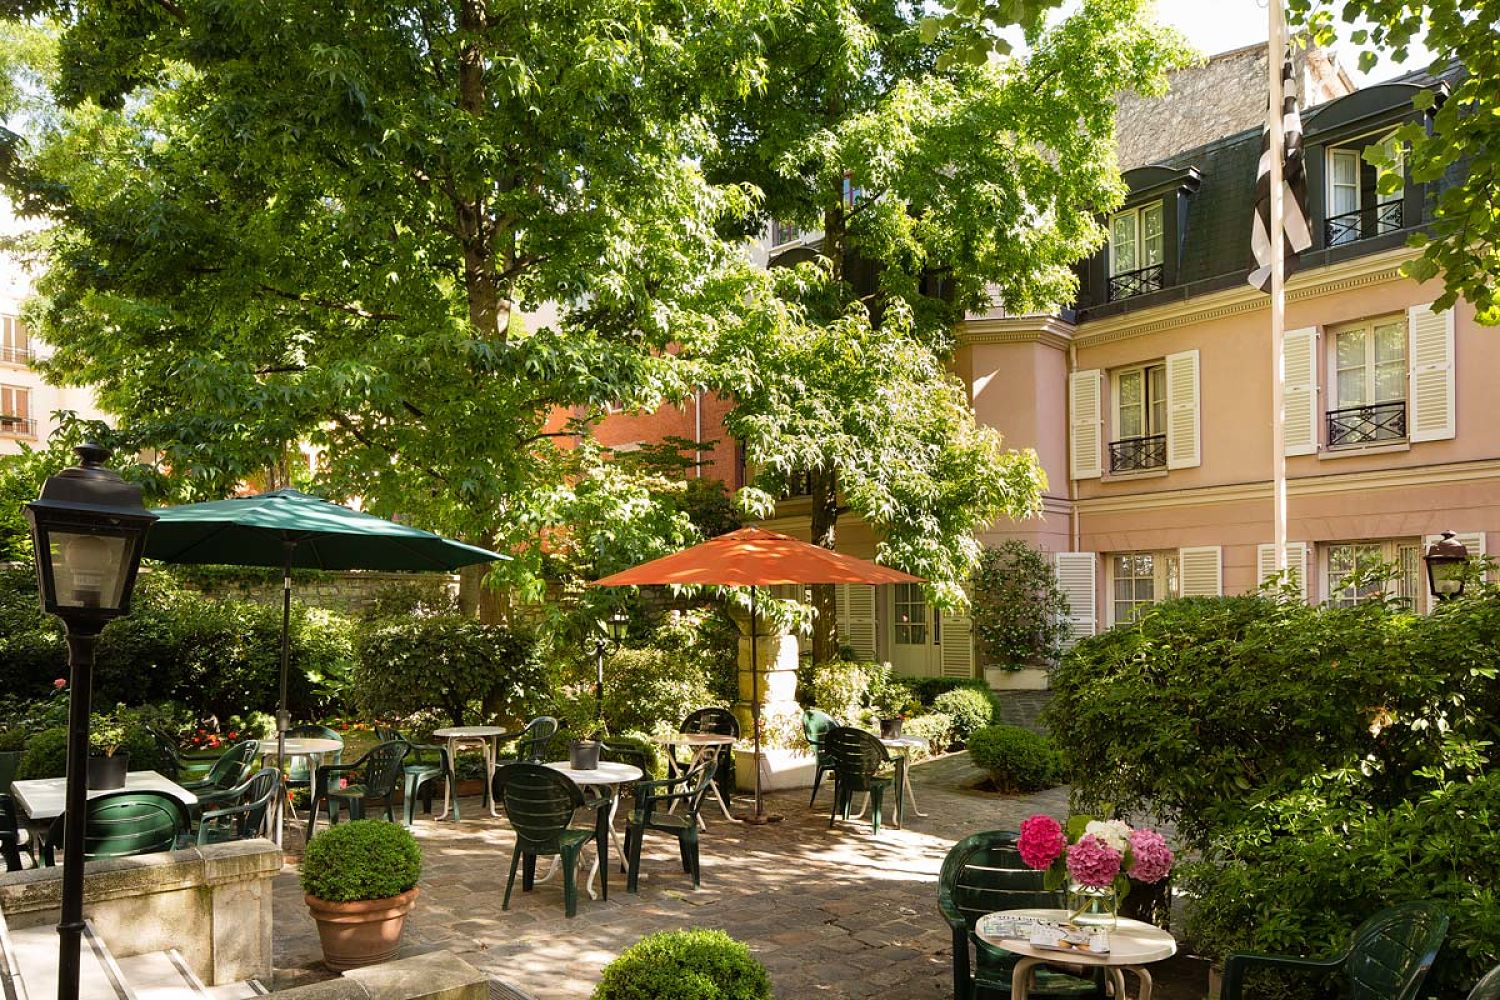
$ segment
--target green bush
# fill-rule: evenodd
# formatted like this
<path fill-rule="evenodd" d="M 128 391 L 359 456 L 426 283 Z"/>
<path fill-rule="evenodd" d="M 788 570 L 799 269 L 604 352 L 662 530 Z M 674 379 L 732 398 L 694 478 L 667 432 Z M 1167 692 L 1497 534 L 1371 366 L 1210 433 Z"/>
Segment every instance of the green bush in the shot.
<path fill-rule="evenodd" d="M 1013 538 L 996 547 L 985 547 L 973 576 L 971 610 L 974 634 L 985 662 L 1010 670 L 1054 663 L 1061 654 L 1061 643 L 1067 635 L 1068 602 L 1057 584 L 1053 565 L 1047 554 Z"/>
<path fill-rule="evenodd" d="M 326 902 L 348 902 L 391 898 L 417 886 L 422 870 L 422 853 L 414 836 L 401 825 L 377 820 L 356 820 L 334 826 L 315 836 L 307 846 L 303 860 L 301 879 L 304 892 Z"/>
<path fill-rule="evenodd" d="M 546 704 L 550 694 L 547 674 L 538 655 L 534 637 L 520 630 L 451 615 L 390 621 L 366 630 L 360 638 L 353 684 L 361 710 L 376 718 L 399 719 L 424 710 L 439 710 L 456 726 L 478 715 L 521 720 Z"/>
<path fill-rule="evenodd" d="M 747 946 L 718 930 L 689 930 L 656 933 L 643 938 L 607 965 L 591 1000 L 772 1000 L 770 977 L 763 966 L 752 956 Z"/>
<path fill-rule="evenodd" d="M 955 690 L 974 690 L 990 698 L 998 710 L 998 700 L 985 680 L 977 678 L 930 677 L 902 677 L 901 681 L 912 689 L 923 704 L 931 707 L 942 694 Z"/>
<path fill-rule="evenodd" d="M 815 665 L 803 672 L 800 681 L 799 699 L 805 707 L 817 707 L 843 724 L 852 724 L 871 706 L 876 694 L 890 681 L 891 669 L 889 664 L 869 662 L 832 661 Z"/>
<path fill-rule="evenodd" d="M 972 734 L 991 723 L 995 715 L 995 705 L 988 692 L 982 693 L 970 688 L 958 688 L 939 695 L 932 703 L 933 710 L 951 717 L 955 740 L 966 743 Z"/>
<path fill-rule="evenodd" d="M 704 672 L 659 648 L 624 649 L 618 651 L 606 661 L 604 713 L 613 731 L 657 732 L 676 728 L 685 716 L 696 709 L 724 703 L 710 687 Z"/>
<path fill-rule="evenodd" d="M 21 779 L 50 778 L 63 777 L 66 773 L 68 732 L 67 726 L 63 725 L 33 733 L 26 741 L 16 776 Z"/>
<path fill-rule="evenodd" d="M 903 723 L 902 736 L 927 740 L 930 753 L 938 753 L 946 751 L 953 742 L 953 723 L 951 717 L 940 713 L 926 713 L 908 719 Z"/>
<path fill-rule="evenodd" d="M 15 693 L 41 690 L 56 678 L 67 676 L 67 656 L 61 620 L 41 612 L 34 571 L 22 569 L 0 569 L 0 690 Z"/>
<path fill-rule="evenodd" d="M 991 725 L 979 729 L 972 734 L 967 747 L 971 760 L 989 775 L 998 790 L 1005 792 L 1038 791 L 1056 786 L 1062 779 L 1062 756 L 1047 737 L 1020 727 L 1007 725 Z"/>

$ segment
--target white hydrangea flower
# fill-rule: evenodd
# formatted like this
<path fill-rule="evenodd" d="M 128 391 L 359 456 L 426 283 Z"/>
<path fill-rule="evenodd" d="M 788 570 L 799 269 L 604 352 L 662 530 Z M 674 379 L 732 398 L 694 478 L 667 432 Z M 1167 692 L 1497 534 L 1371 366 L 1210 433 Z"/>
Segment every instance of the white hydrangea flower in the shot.
<path fill-rule="evenodd" d="M 1111 848 L 1123 854 L 1129 843 L 1129 838 L 1132 831 L 1128 824 L 1120 820 L 1101 821 L 1096 820 L 1088 823 L 1084 831 L 1085 836 L 1092 835 Z"/>

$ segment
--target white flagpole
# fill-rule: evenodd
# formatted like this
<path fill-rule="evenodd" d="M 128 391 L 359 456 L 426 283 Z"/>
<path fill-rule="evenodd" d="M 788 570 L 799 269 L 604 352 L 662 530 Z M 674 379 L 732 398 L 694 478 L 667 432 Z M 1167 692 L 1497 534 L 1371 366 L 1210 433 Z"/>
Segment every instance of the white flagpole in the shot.
<path fill-rule="evenodd" d="M 1269 166 L 1271 275 L 1270 302 L 1272 358 L 1272 425 L 1273 535 L 1276 571 L 1287 570 L 1287 498 L 1284 414 L 1284 378 L 1285 240 L 1283 232 L 1284 202 L 1283 196 L 1284 150 L 1283 114 L 1284 94 L 1282 71 L 1285 48 L 1281 0 L 1268 0 L 1269 30 L 1268 46 L 1269 118 Z"/>

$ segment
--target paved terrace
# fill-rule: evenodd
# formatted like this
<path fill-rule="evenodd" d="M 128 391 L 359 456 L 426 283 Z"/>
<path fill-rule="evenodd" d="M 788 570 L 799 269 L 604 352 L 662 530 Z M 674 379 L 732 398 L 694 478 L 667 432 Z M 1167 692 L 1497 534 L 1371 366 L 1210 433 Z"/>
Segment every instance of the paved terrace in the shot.
<path fill-rule="evenodd" d="M 951 935 L 936 906 L 936 878 L 948 847 L 969 833 L 987 829 L 1015 829 L 1024 817 L 1040 810 L 1065 817 L 1068 796 L 1063 788 L 1027 796 L 1003 797 L 968 789 L 980 776 L 963 753 L 916 765 L 912 772 L 917 799 L 927 819 L 908 814 L 906 830 L 885 829 L 873 838 L 868 821 L 827 824 L 832 789 L 820 790 L 818 810 L 808 809 L 806 790 L 768 795 L 767 810 L 785 816 L 783 823 L 760 827 L 727 823 L 712 802 L 703 807 L 709 828 L 702 836 L 703 887 L 694 893 L 669 835 L 647 837 L 639 895 L 628 894 L 616 860 L 608 903 L 581 893 L 577 917 L 565 919 L 560 878 L 523 895 L 518 882 L 509 912 L 500 909 L 513 842 L 506 820 L 488 817 L 477 799 L 463 801 L 463 824 L 418 819 L 415 830 L 426 855 L 421 897 L 406 929 L 402 957 L 442 948 L 544 1000 L 587 1000 L 605 963 L 648 932 L 684 928 L 718 928 L 745 942 L 769 969 L 778 999 L 889 997 L 917 1000 L 951 999 Z M 278 987 L 325 977 L 314 925 L 307 913 L 294 869 L 289 867 L 276 881 L 275 914 Z M 1157 998 L 1202 997 L 1207 976 L 1198 962 L 1178 959 L 1158 974 Z"/>

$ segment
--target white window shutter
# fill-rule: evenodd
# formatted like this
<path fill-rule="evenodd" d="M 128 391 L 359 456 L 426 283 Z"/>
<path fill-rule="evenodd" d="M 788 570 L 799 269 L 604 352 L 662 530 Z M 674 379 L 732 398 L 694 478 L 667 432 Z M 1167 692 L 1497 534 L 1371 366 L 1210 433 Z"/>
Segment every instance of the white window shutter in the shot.
<path fill-rule="evenodd" d="M 1284 340 L 1284 360 L 1285 374 L 1283 399 L 1285 454 L 1289 456 L 1315 454 L 1318 446 L 1319 414 L 1319 389 L 1317 371 L 1317 350 L 1318 328 L 1310 327 L 1286 332 Z"/>
<path fill-rule="evenodd" d="M 940 671 L 943 677 L 970 678 L 974 677 L 974 649 L 972 633 L 972 619 L 967 615 L 953 615 L 943 614 L 941 618 Z"/>
<path fill-rule="evenodd" d="M 1306 542 L 1287 542 L 1287 564 L 1302 600 L 1306 601 L 1308 595 L 1307 586 L 1307 567 L 1309 548 Z M 1275 548 L 1273 543 L 1259 545 L 1257 553 L 1257 587 L 1276 574 Z"/>
<path fill-rule="evenodd" d="M 1454 368 L 1455 327 L 1453 309 L 1436 314 L 1428 304 L 1409 308 L 1409 360 L 1408 437 L 1413 442 L 1452 439 L 1456 434 Z"/>
<path fill-rule="evenodd" d="M 1222 596 L 1222 549 L 1217 545 L 1179 548 L 1180 593 L 1182 597 L 1203 596 Z"/>
<path fill-rule="evenodd" d="M 1062 644 L 1066 649 L 1081 639 L 1095 634 L 1097 620 L 1096 599 L 1096 585 L 1097 557 L 1093 552 L 1057 552 L 1055 558 L 1057 584 L 1067 599 L 1069 612 L 1066 618 L 1069 633 Z"/>
<path fill-rule="evenodd" d="M 1099 478 L 1102 474 L 1102 371 L 1095 369 L 1073 372 L 1069 380 L 1069 400 L 1071 427 L 1070 472 L 1073 479 Z"/>
<path fill-rule="evenodd" d="M 1200 444 L 1200 422 L 1199 351 L 1194 350 L 1166 356 L 1165 360 L 1167 391 L 1167 468 L 1172 469 L 1195 467 L 1201 465 Z"/>
<path fill-rule="evenodd" d="M 853 649 L 858 657 L 871 662 L 877 658 L 876 639 L 877 629 L 875 588 L 869 585 L 853 584 L 840 584 L 835 589 L 839 642 Z"/>

